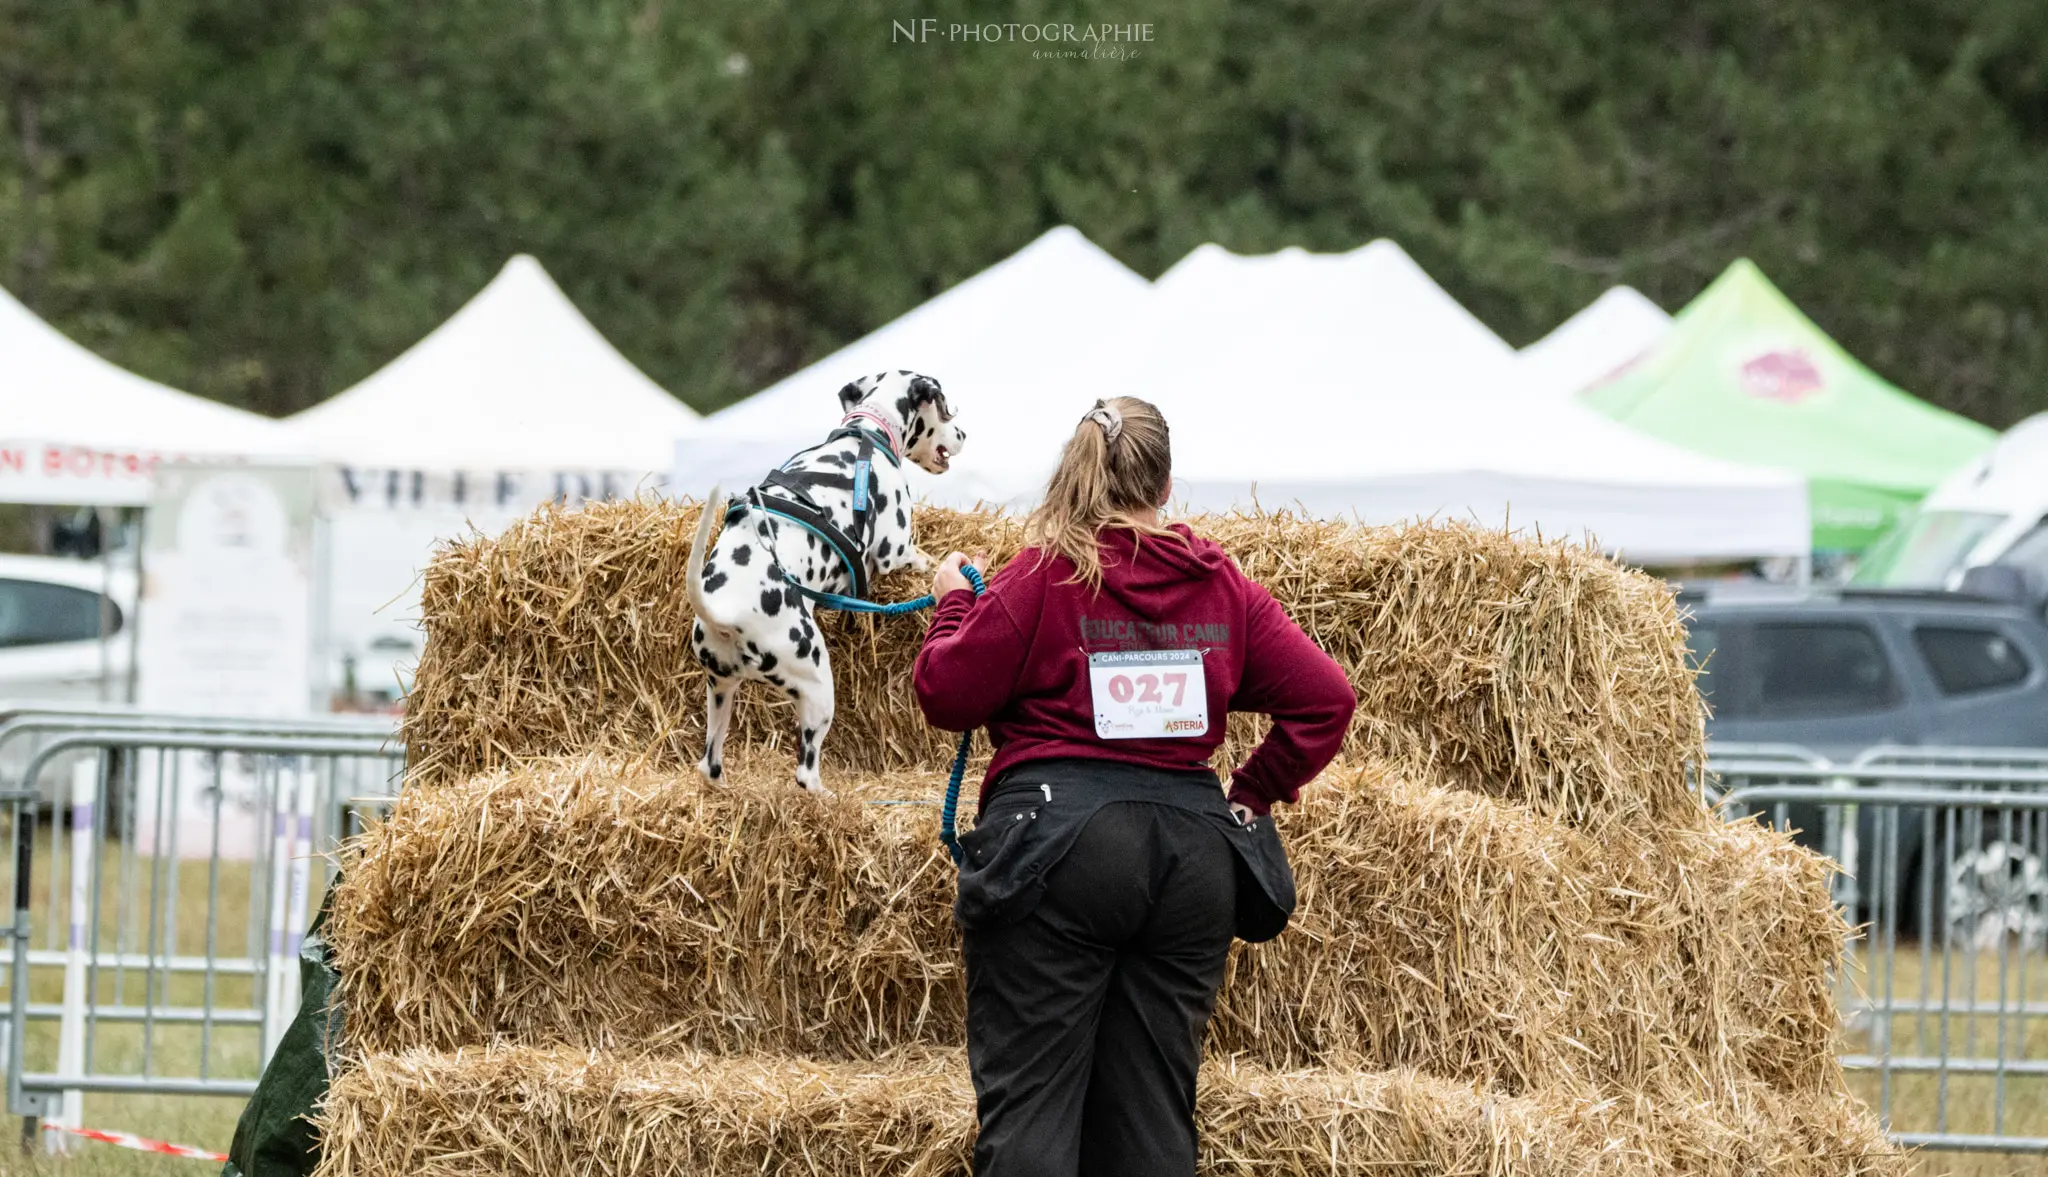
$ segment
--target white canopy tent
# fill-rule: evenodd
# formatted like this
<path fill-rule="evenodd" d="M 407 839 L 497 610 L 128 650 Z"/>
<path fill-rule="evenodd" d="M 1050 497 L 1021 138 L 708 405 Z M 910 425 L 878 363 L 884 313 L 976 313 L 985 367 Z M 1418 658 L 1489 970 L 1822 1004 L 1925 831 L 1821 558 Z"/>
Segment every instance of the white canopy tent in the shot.
<path fill-rule="evenodd" d="M 821 440 L 839 419 L 836 391 L 858 376 L 897 369 L 917 371 L 940 381 L 969 439 L 965 451 L 944 477 L 909 468 L 913 488 L 928 501 L 967 505 L 979 500 L 1004 501 L 1043 482 L 1043 472 L 1032 473 L 1020 487 L 1011 455 L 1056 453 L 1060 441 L 1094 398 L 1115 390 L 1080 375 L 1071 386 L 1051 383 L 1050 376 L 1114 337 L 1145 302 L 1151 286 L 1072 227 L 1050 229 L 1022 250 L 838 351 L 708 419 L 703 430 L 678 444 L 674 480 L 680 493 L 703 494 L 716 482 L 734 490 L 751 484 L 795 451 Z"/>
<path fill-rule="evenodd" d="M 585 319 L 534 258 L 520 254 L 509 260 L 498 276 L 442 325 L 366 380 L 283 422 L 287 435 L 326 461 L 384 471 L 615 471 L 638 477 L 666 470 L 674 439 L 698 428 L 699 417 L 638 370 Z"/>
<path fill-rule="evenodd" d="M 1310 255 L 1295 249 L 1264 257 L 1237 257 L 1212 246 L 1200 248 L 1160 279 L 1143 311 L 1082 367 L 1095 386 L 1128 391 L 1159 404 L 1173 426 L 1177 501 L 1196 510 L 1223 510 L 1256 502 L 1381 523 L 1420 517 L 1462 517 L 1563 535 L 1595 534 L 1605 547 L 1644 562 L 1806 555 L 1809 533 L 1805 486 L 1791 475 L 1705 459 L 1630 431 L 1572 402 L 1518 394 L 1511 350 L 1444 292 L 1395 244 L 1382 240 L 1342 255 Z M 1064 418 L 1071 423 L 1087 406 L 1079 397 Z"/>
<path fill-rule="evenodd" d="M 1634 289 L 1624 285 L 1613 287 L 1536 342 L 1522 349 L 1516 359 L 1516 380 L 1525 394 L 1568 397 L 1632 364 L 1670 330 L 1671 315 Z"/>
<path fill-rule="evenodd" d="M 143 504 L 149 499 L 151 473 L 162 460 L 266 457 L 290 450 L 278 424 L 267 418 L 178 391 L 125 370 L 64 336 L 4 290 L 0 290 L 0 502 L 106 506 Z"/>
<path fill-rule="evenodd" d="M 392 696 L 418 653 L 416 576 L 436 543 L 472 530 L 496 532 L 545 501 L 625 496 L 663 482 L 676 439 L 701 427 L 701 419 L 636 368 L 587 321 L 534 258 L 520 254 L 453 316 L 362 383 L 282 422 L 290 438 L 322 459 L 329 568 L 322 660 L 332 681 L 355 684 L 360 702 L 376 692 Z"/>

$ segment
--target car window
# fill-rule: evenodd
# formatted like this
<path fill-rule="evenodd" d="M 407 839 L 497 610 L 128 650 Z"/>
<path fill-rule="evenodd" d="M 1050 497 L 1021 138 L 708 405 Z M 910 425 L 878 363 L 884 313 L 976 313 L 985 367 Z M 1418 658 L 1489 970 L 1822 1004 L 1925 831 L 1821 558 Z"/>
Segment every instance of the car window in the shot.
<path fill-rule="evenodd" d="M 1702 697 L 1712 702 L 1714 684 L 1712 658 L 1720 643 L 1720 633 L 1718 627 L 1708 623 L 1696 622 L 1687 631 L 1687 658 L 1689 667 L 1697 672 L 1695 681 Z"/>
<path fill-rule="evenodd" d="M 1883 710 L 1900 700 L 1897 681 L 1878 636 L 1867 626 L 1851 623 L 1762 623 L 1752 629 L 1749 641 L 1754 680 L 1755 703 L 1758 714 L 1776 717 L 1844 715 Z"/>
<path fill-rule="evenodd" d="M 2029 570 L 2042 584 L 2048 584 L 2048 520 L 2044 520 L 2019 539 L 2001 556 L 1996 560 L 1997 564 L 2018 567 Z"/>
<path fill-rule="evenodd" d="M 119 610 L 97 593 L 85 589 L 37 581 L 0 578 L 0 648 L 19 647 L 82 640 L 94 640 L 119 630 L 121 622 Z"/>
<path fill-rule="evenodd" d="M 1855 583 L 1893 587 L 1940 588 L 1981 540 L 2009 517 L 1989 512 L 1931 511 L 1915 515 L 1881 539 L 1859 563 L 1852 578 Z"/>
<path fill-rule="evenodd" d="M 1915 642 L 1942 691 L 1949 695 L 1963 695 L 2015 685 L 2024 681 L 2030 673 L 2030 665 L 2015 643 L 1996 630 L 1976 627 L 1929 627 L 1915 629 Z"/>

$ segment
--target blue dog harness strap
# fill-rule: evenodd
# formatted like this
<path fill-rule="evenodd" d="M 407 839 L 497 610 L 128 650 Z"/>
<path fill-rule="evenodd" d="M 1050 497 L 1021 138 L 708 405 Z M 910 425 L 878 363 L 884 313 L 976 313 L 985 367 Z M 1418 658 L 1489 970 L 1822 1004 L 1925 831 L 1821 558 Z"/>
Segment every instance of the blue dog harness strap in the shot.
<path fill-rule="evenodd" d="M 846 597 L 821 593 L 790 579 L 789 583 L 805 596 L 830 607 L 846 608 L 827 599 L 866 601 L 870 589 L 866 554 L 873 527 L 873 454 L 879 448 L 894 467 L 901 464 L 889 442 L 870 429 L 854 424 L 838 428 L 820 445 L 847 438 L 857 439 L 858 445 L 851 481 L 853 524 L 849 533 L 809 496 L 803 474 L 789 468 L 805 455 L 820 447 L 798 452 L 746 494 L 750 505 L 804 528 L 821 540 L 847 570 L 851 591 Z"/>

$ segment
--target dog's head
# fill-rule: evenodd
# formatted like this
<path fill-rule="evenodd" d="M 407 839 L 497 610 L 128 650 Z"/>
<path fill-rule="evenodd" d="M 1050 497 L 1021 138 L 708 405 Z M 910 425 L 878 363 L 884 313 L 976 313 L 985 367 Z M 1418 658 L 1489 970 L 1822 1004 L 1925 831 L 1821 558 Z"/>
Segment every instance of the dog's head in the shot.
<path fill-rule="evenodd" d="M 903 457 L 932 473 L 942 473 L 949 469 L 951 458 L 964 448 L 965 434 L 958 424 L 937 380 L 912 372 L 901 370 L 859 378 L 843 387 L 838 394 L 843 413 L 861 409 L 877 414 L 895 426 L 904 448 Z"/>

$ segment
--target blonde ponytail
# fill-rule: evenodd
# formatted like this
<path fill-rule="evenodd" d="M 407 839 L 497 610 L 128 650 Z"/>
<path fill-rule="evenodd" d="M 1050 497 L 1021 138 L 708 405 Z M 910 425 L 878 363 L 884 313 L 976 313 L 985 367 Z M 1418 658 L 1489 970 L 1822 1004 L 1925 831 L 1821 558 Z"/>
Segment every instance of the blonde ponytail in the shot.
<path fill-rule="evenodd" d="M 1154 405 L 1134 397 L 1115 397 L 1097 402 L 1066 444 L 1042 502 L 1026 520 L 1026 542 L 1048 556 L 1063 555 L 1076 566 L 1074 581 L 1100 589 L 1102 574 L 1099 531 L 1107 527 L 1129 528 L 1140 535 L 1186 543 L 1181 535 L 1137 517 L 1164 502 L 1171 484 L 1171 452 L 1167 424 Z"/>

